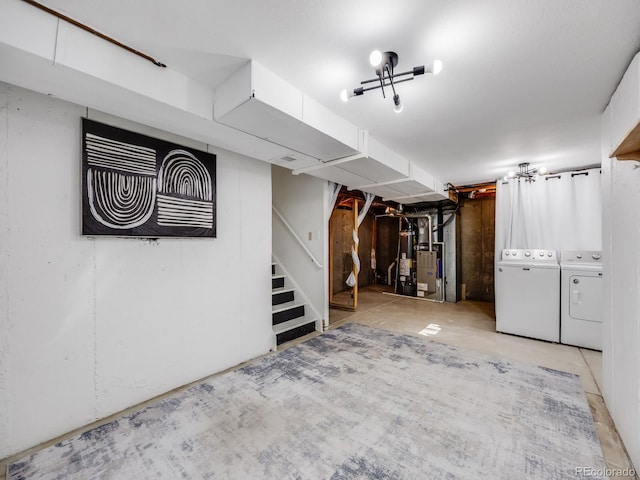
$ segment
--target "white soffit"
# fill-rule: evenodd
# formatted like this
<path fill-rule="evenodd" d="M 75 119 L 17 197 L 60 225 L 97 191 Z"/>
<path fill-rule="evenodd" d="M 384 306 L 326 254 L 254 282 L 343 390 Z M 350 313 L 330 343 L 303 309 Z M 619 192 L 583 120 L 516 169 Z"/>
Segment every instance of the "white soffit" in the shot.
<path fill-rule="evenodd" d="M 58 19 L 21 1 L 4 1 L 0 18 L 0 81 L 46 94 L 100 111 L 265 161 L 287 155 L 289 150 L 238 131 L 213 121 L 212 108 L 214 96 L 211 89 L 169 68 L 162 69 L 82 30 Z"/>
<path fill-rule="evenodd" d="M 437 191 L 438 181 L 427 172 L 389 149 L 373 138 L 368 138 L 369 156 L 355 157 L 347 161 L 340 160 L 317 164 L 311 168 L 293 172 L 297 174 L 304 173 L 345 185 L 349 188 L 360 190 L 383 197 L 406 197 L 418 195 L 431 195 L 432 200 L 440 200 L 446 198 Z M 419 197 L 415 202 L 422 201 Z M 438 198 L 432 198 L 433 194 Z"/>
<path fill-rule="evenodd" d="M 318 159 L 300 153 L 287 150 L 285 153 L 268 160 L 270 163 L 293 170 L 312 166 L 319 163 Z"/>
<path fill-rule="evenodd" d="M 405 177 L 404 173 L 394 169 L 374 159 L 365 157 L 348 162 L 335 167 L 352 174 L 357 175 L 367 180 L 367 183 L 377 183 L 391 181 Z"/>
<path fill-rule="evenodd" d="M 360 129 L 255 62 L 249 61 L 213 92 L 210 88 L 169 68 L 162 69 L 84 31 L 19 1 L 8 1 L 0 21 L 0 61 L 6 68 L 0 70 L 0 80 L 52 95 L 100 111 L 188 137 L 294 170 L 361 154 L 360 158 L 334 165 L 327 165 L 309 174 L 352 187 L 371 186 L 370 191 L 377 187 L 380 194 L 410 194 L 434 192 L 434 179 Z M 36 24 L 41 35 L 28 34 Z"/>
<path fill-rule="evenodd" d="M 289 149 L 293 152 L 283 157 L 271 159 L 272 163 L 320 178 L 382 196 L 386 195 L 401 196 L 433 193 L 436 181 L 433 177 L 353 125 L 333 113 L 257 63 L 251 60 L 215 90 L 214 117 L 215 121 Z M 348 161 L 340 160 L 351 156 L 355 157 Z"/>
<path fill-rule="evenodd" d="M 375 187 L 370 187 L 365 190 L 369 193 L 372 193 L 382 198 L 391 198 L 405 195 L 400 192 L 394 189 L 389 186 L 373 186 Z"/>
<path fill-rule="evenodd" d="M 254 61 L 250 61 L 216 89 L 214 107 L 214 117 L 215 121 L 310 157 L 325 161 L 341 158 L 358 153 L 358 145 L 359 132 L 358 128 L 336 115 Z"/>
<path fill-rule="evenodd" d="M 165 62 L 169 68 L 182 74 L 184 83 L 172 89 L 171 102 L 193 99 L 192 81 L 206 86 L 210 92 L 252 58 L 347 121 L 370 132 L 389 147 L 445 181 L 460 185 L 498 178 L 523 161 L 557 171 L 600 162 L 599 118 L 640 44 L 640 11 L 637 0 L 545 0 L 461 1 L 425 0 L 324 2 L 308 0 L 267 2 L 227 0 L 196 2 L 154 1 L 152 11 L 143 7 L 152 2 L 65 0 L 40 0 L 44 4 Z M 408 68 L 440 58 L 445 66 L 439 77 L 424 77 L 398 86 L 405 108 L 400 116 L 392 112 L 390 100 L 374 94 L 344 103 L 337 97 L 340 89 L 354 87 L 359 79 L 370 78 L 373 72 L 366 57 L 373 47 L 396 50 L 400 55 L 399 69 Z M 54 55 L 57 21 L 43 21 L 44 12 L 29 14 L 28 21 L 20 21 L 15 11 L 37 11 L 22 0 L 0 0 L 0 37 L 32 46 L 31 53 L 45 58 Z M 244 152 L 258 146 L 284 148 L 211 121 L 206 124 L 218 146 Z M 38 81 L 45 85 L 37 90 L 58 95 L 49 85 L 53 69 L 18 78 L 15 71 L 25 71 L 25 66 L 0 57 L 0 78 L 26 88 Z M 101 49 L 90 52 L 94 59 L 100 59 L 121 78 L 127 61 L 109 62 L 110 54 Z M 161 115 L 181 131 L 188 130 L 182 114 L 174 121 L 157 102 L 153 122 L 161 124 Z M 143 81 L 142 96 L 154 97 L 150 90 L 167 83 L 157 74 Z M 136 102 L 113 95 L 103 102 L 129 102 L 127 116 L 142 120 Z M 194 112 L 205 107 L 207 120 L 212 116 L 212 105 L 195 98 Z M 99 102 L 104 90 L 102 85 L 80 104 Z M 259 152 L 251 154 L 268 162 L 278 154 Z M 90 41 L 74 42 L 73 48 L 83 49 Z M 77 98 L 71 85 L 67 98 Z"/>
<path fill-rule="evenodd" d="M 308 171 L 307 174 L 313 176 L 347 186 L 354 185 L 360 185 L 372 183 L 370 179 L 361 176 L 344 170 L 338 166 L 329 166 L 324 168 Z"/>

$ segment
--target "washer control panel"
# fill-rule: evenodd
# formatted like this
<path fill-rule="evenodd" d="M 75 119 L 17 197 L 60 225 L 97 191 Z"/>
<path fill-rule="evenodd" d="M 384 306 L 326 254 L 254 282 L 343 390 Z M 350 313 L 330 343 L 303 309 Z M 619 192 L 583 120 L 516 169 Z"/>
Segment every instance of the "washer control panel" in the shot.
<path fill-rule="evenodd" d="M 558 263 L 557 253 L 555 250 L 537 249 L 503 249 L 501 257 L 501 261 L 528 261 L 536 263 Z"/>
<path fill-rule="evenodd" d="M 602 265 L 602 256 L 601 251 L 572 251 L 566 250 L 561 252 L 561 262 L 569 264 L 577 264 Z"/>

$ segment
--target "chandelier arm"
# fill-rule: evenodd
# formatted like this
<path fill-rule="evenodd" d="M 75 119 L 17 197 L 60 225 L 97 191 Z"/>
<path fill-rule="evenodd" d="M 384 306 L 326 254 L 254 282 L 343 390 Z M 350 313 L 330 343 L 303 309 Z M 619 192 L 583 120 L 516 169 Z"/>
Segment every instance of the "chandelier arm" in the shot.
<path fill-rule="evenodd" d="M 391 86 L 394 96 L 395 98 L 396 94 L 395 87 L 393 81 L 392 67 L 389 66 L 389 64 L 387 64 L 386 67 L 388 75 L 389 82 Z"/>
<path fill-rule="evenodd" d="M 380 84 L 379 87 L 382 90 L 383 98 L 387 98 L 386 97 L 384 89 L 385 84 L 384 83 L 384 70 L 378 75 Z"/>
<path fill-rule="evenodd" d="M 360 95 L 364 93 L 365 92 L 381 88 L 380 84 L 375 86 L 365 88 L 359 87 L 361 88 L 354 89 L 354 95 Z M 412 77 L 410 78 L 409 78 L 398 80 L 394 82 L 394 85 L 400 83 L 406 82 L 415 79 Z M 391 84 L 386 82 L 385 81 L 384 86 L 391 86 Z M 355 93 L 357 89 L 358 93 Z"/>
<path fill-rule="evenodd" d="M 414 73 L 413 71 L 408 71 L 406 72 L 398 73 L 391 76 L 395 79 L 399 77 L 408 75 L 412 75 L 411 79 L 412 77 L 413 79 Z M 377 82 L 379 81 L 379 77 L 375 77 L 377 78 L 374 78 L 362 81 L 359 83 L 363 85 L 367 83 Z M 394 82 L 399 84 L 399 81 Z"/>
<path fill-rule="evenodd" d="M 399 83 L 401 83 L 409 81 L 414 80 L 414 77 L 410 77 L 410 78 L 403 79 L 395 81 L 394 83 L 397 85 Z"/>
<path fill-rule="evenodd" d="M 413 70 L 409 70 L 411 71 L 407 71 L 399 73 L 395 73 L 393 76 L 394 78 L 396 77 L 408 75 L 416 75 L 415 71 Z M 417 66 L 416 68 L 418 68 Z"/>

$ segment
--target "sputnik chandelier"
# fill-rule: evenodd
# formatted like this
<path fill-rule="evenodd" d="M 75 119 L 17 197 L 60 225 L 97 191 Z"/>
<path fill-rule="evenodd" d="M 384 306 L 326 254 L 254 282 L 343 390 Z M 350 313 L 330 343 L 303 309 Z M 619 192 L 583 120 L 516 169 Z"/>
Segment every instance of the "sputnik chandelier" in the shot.
<path fill-rule="evenodd" d="M 383 52 L 376 50 L 370 54 L 370 63 L 375 69 L 376 77 L 368 80 L 360 81 L 361 86 L 355 89 L 350 93 L 346 88 L 341 92 L 340 97 L 344 102 L 348 101 L 350 97 L 363 95 L 365 92 L 380 88 L 384 99 L 386 96 L 384 87 L 390 86 L 393 94 L 394 111 L 399 114 L 403 109 L 403 105 L 397 92 L 395 86 L 400 83 L 413 80 L 415 76 L 431 73 L 437 75 L 442 69 L 442 61 L 436 60 L 425 69 L 424 65 L 415 67 L 411 70 L 399 73 L 394 73 L 394 69 L 398 63 L 398 57 L 397 53 L 391 51 Z M 368 86 L 373 83 L 377 83 L 376 85 Z"/>
<path fill-rule="evenodd" d="M 525 181 L 530 182 L 537 180 L 539 177 L 539 175 L 545 175 L 548 173 L 548 169 L 543 166 L 537 169 L 535 168 L 529 168 L 530 163 L 527 162 L 518 164 L 519 170 L 518 172 L 512 170 L 502 179 L 507 182 L 509 179 L 514 178 L 518 179 L 523 178 Z"/>

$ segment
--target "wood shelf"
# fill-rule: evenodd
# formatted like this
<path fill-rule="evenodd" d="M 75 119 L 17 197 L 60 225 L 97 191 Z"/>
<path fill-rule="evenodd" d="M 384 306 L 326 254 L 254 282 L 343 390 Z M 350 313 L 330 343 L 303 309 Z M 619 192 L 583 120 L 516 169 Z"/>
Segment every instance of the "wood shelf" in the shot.
<path fill-rule="evenodd" d="M 611 157 L 615 157 L 619 160 L 631 160 L 640 161 L 640 122 L 638 122 L 634 128 L 630 131 L 621 143 L 612 154 Z"/>

